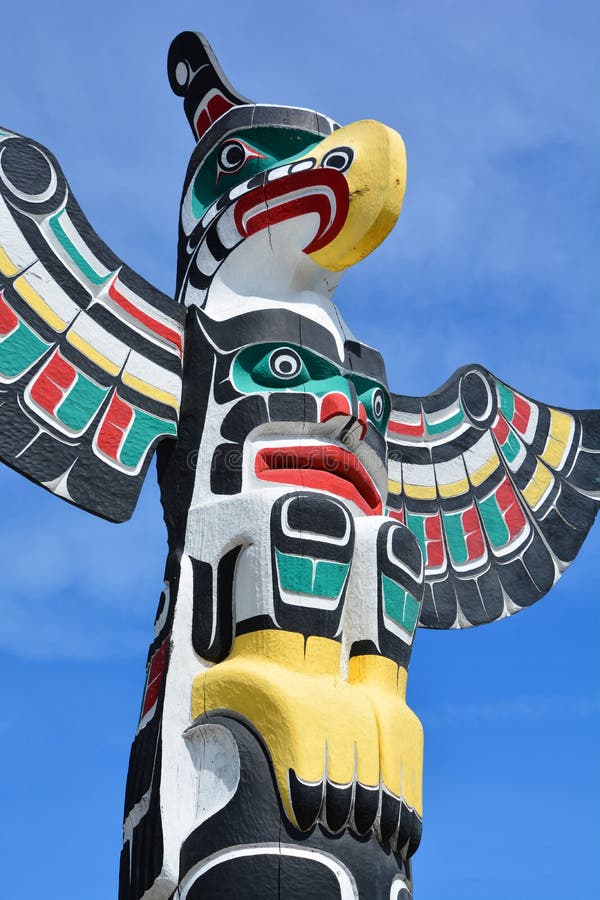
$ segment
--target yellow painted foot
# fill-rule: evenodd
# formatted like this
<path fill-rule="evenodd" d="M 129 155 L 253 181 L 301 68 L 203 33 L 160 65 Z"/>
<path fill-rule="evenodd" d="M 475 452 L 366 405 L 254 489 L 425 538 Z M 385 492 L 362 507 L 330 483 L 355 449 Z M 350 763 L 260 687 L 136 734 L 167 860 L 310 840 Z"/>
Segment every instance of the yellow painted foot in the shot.
<path fill-rule="evenodd" d="M 392 840 L 412 853 L 420 837 L 422 802 L 421 790 L 423 738 L 421 723 L 405 703 L 406 671 L 387 658 L 372 655 L 351 658 L 347 682 L 340 677 L 340 645 L 333 640 L 274 630 L 265 630 L 237 637 L 229 658 L 196 677 L 193 687 L 192 712 L 194 717 L 219 711 L 234 713 L 247 719 L 260 734 L 269 751 L 285 813 L 293 824 L 306 831 L 319 819 L 331 831 L 336 832 L 348 825 L 361 834 L 374 828 L 382 841 Z"/>
<path fill-rule="evenodd" d="M 340 644 L 332 640 L 313 636 L 305 640 L 303 634 L 266 630 L 237 637 L 229 658 L 196 677 L 193 687 L 192 712 L 194 717 L 217 710 L 232 711 L 248 719 L 264 739 L 270 754 L 285 811 L 292 823 L 302 828 L 310 827 L 319 815 L 325 784 L 330 783 L 347 789 L 350 802 L 355 779 L 375 790 L 379 784 L 379 758 L 376 716 L 368 697 L 340 678 Z M 310 800 L 302 787 L 314 787 Z M 331 814 L 339 821 L 340 813 L 334 809 Z"/>

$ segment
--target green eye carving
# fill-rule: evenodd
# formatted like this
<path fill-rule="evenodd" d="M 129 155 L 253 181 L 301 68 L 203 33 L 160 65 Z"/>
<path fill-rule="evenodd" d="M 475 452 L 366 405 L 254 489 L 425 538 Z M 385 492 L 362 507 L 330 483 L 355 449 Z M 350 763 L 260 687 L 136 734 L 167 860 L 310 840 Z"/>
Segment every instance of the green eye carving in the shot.
<path fill-rule="evenodd" d="M 298 156 L 304 155 L 320 142 L 314 134 L 293 128 L 276 128 L 264 126 L 244 128 L 230 135 L 217 147 L 207 155 L 193 181 L 192 196 L 192 212 L 197 219 L 201 219 L 205 212 L 221 193 L 234 187 L 260 172 L 271 168 L 283 162 L 291 162 Z"/>
<path fill-rule="evenodd" d="M 264 355 L 253 367 L 251 373 L 253 380 L 260 385 L 284 388 L 297 386 L 309 380 L 309 374 L 303 361 L 297 351 L 290 347 L 279 347 Z"/>
<path fill-rule="evenodd" d="M 300 354 L 299 350 L 289 346 L 272 344 L 249 346 L 240 352 L 234 361 L 232 373 L 233 381 L 237 389 L 245 393 L 249 393 L 266 389 L 274 389 L 285 390 L 305 383 L 311 379 L 305 362 Z"/>
<path fill-rule="evenodd" d="M 269 369 L 274 376 L 280 378 L 287 380 L 293 379 L 303 370 L 303 363 L 296 351 L 291 348 L 281 348 L 272 352 L 268 360 Z"/>
<path fill-rule="evenodd" d="M 385 431 L 391 408 L 390 396 L 381 384 L 365 376 L 346 372 L 324 357 L 304 347 L 269 343 L 248 346 L 239 351 L 232 364 L 231 377 L 236 390 L 246 394 L 269 391 L 283 391 L 300 389 L 317 397 L 322 397 L 331 392 L 341 393 L 352 403 L 351 382 L 354 387 L 359 400 L 363 403 L 370 421 L 381 432 Z"/>
<path fill-rule="evenodd" d="M 379 384 L 365 377 L 355 375 L 352 379 L 356 388 L 358 396 L 366 408 L 367 414 L 370 420 L 382 433 L 385 432 L 391 409 L 391 403 L 389 395 L 386 389 Z"/>
<path fill-rule="evenodd" d="M 361 395 L 361 399 L 365 406 L 368 415 L 371 420 L 380 431 L 384 432 L 387 426 L 391 406 L 389 396 L 385 390 L 381 387 L 377 386 Z"/>
<path fill-rule="evenodd" d="M 381 388 L 376 388 L 371 395 L 371 407 L 373 414 L 373 416 L 378 422 L 382 420 L 385 410 L 385 400 L 383 392 Z"/>

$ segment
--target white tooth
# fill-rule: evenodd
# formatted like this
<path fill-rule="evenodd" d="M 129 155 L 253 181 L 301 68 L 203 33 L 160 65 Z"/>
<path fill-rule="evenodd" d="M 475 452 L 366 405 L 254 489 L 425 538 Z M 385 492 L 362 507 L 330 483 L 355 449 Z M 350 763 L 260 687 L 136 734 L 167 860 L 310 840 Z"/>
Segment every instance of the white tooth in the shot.
<path fill-rule="evenodd" d="M 201 221 L 202 228 L 206 228 L 209 223 L 213 220 L 216 214 L 216 204 L 213 204 L 205 213 Z"/>
<path fill-rule="evenodd" d="M 315 163 L 315 159 L 305 159 L 291 165 L 289 169 L 290 173 L 294 173 L 303 171 L 314 168 Z"/>
<path fill-rule="evenodd" d="M 269 171 L 268 176 L 268 181 L 273 181 L 285 176 L 290 171 L 290 167 L 286 165 L 287 166 L 282 166 Z"/>
<path fill-rule="evenodd" d="M 222 216 L 217 225 L 217 233 L 223 245 L 228 249 L 230 249 L 240 242 L 240 235 L 236 227 L 232 208 L 230 206 Z"/>
<path fill-rule="evenodd" d="M 236 199 L 242 195 L 247 191 L 248 185 L 248 181 L 247 181 L 235 187 L 230 191 L 229 196 L 232 201 Z"/>
<path fill-rule="evenodd" d="M 204 242 L 200 246 L 196 257 L 195 264 L 201 273 L 207 276 L 213 275 L 220 263 L 216 260 Z"/>

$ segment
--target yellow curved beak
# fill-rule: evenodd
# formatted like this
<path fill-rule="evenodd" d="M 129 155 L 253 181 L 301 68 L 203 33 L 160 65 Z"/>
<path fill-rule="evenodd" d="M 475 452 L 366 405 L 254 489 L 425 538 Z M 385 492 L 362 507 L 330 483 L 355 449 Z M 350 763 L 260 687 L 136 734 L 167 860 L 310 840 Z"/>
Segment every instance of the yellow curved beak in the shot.
<path fill-rule="evenodd" d="M 311 156 L 317 156 L 317 166 L 329 151 L 339 147 L 350 147 L 354 153 L 352 163 L 344 174 L 349 186 L 349 211 L 344 226 L 334 239 L 326 246 L 308 255 L 321 266 L 331 271 L 341 271 L 366 257 L 385 239 L 393 227 L 400 213 L 406 187 L 406 154 L 403 140 L 396 131 L 374 120 L 362 120 L 336 130 L 311 151 Z"/>

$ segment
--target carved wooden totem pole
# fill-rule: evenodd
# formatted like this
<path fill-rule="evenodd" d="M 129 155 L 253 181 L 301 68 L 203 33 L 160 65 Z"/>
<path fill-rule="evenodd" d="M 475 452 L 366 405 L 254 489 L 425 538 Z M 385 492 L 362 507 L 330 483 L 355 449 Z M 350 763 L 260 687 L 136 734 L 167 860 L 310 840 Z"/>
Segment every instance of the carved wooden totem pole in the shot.
<path fill-rule="evenodd" d="M 342 271 L 365 257 L 388 235 L 401 209 L 407 171 L 400 135 L 374 120 L 341 127 L 316 111 L 251 103 L 228 84 L 204 38 L 188 31 L 172 42 L 168 64 L 171 86 L 180 95 L 196 141 L 183 187 L 176 298 L 164 296 L 121 262 L 95 234 L 80 210 L 55 159 L 40 144 L 0 130 L 0 455 L 5 462 L 66 500 L 115 522 L 129 518 L 155 449 L 170 550 L 127 782 L 120 900 L 208 900 L 212 898 L 379 898 L 406 900 L 412 896 L 410 861 L 421 835 L 422 726 L 405 701 L 407 671 L 416 628 L 461 628 L 499 620 L 540 599 L 573 559 L 594 519 L 599 495 L 600 416 L 595 412 L 569 412 L 534 402 L 474 364 L 463 368 L 432 396 L 420 398 L 390 394 L 381 355 L 352 337 L 331 299 Z"/>

